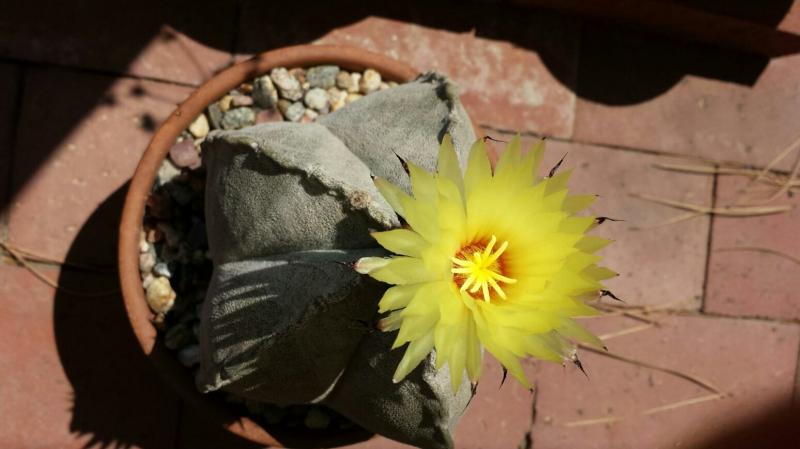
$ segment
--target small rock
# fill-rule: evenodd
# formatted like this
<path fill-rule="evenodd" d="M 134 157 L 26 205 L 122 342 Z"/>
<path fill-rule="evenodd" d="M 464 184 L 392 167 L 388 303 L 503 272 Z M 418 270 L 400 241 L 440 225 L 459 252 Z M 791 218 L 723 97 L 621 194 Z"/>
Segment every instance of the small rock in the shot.
<path fill-rule="evenodd" d="M 259 106 L 266 109 L 274 107 L 278 100 L 278 92 L 268 74 L 255 79 L 253 87 L 253 91 L 252 93 L 255 103 Z"/>
<path fill-rule="evenodd" d="M 277 104 L 277 107 L 280 112 L 284 117 L 286 116 L 286 112 L 291 105 L 293 103 L 288 100 L 284 99 L 280 99 Z"/>
<path fill-rule="evenodd" d="M 254 104 L 254 100 L 251 96 L 245 95 L 233 95 L 232 98 L 232 106 L 235 107 L 251 106 Z"/>
<path fill-rule="evenodd" d="M 345 103 L 348 104 L 352 103 L 358 100 L 363 97 L 363 95 L 355 93 L 352 93 L 348 94 L 345 100 Z"/>
<path fill-rule="evenodd" d="M 152 228 L 147 230 L 146 238 L 148 243 L 157 243 L 163 240 L 164 236 L 163 232 L 157 228 Z"/>
<path fill-rule="evenodd" d="M 388 84 L 389 88 L 397 87 L 398 85 L 398 83 L 394 81 L 390 81 L 386 84 Z"/>
<path fill-rule="evenodd" d="M 241 107 L 239 108 L 232 109 L 225 113 L 222 122 L 222 128 L 227 130 L 238 129 L 255 124 L 255 113 L 252 108 L 246 107 Z"/>
<path fill-rule="evenodd" d="M 380 85 L 379 90 L 386 90 L 390 88 L 390 86 L 385 82 L 381 82 Z"/>
<path fill-rule="evenodd" d="M 274 107 L 270 107 L 269 109 L 265 109 L 258 112 L 255 120 L 256 124 L 271 122 L 282 121 L 284 116 Z"/>
<path fill-rule="evenodd" d="M 208 121 L 205 114 L 201 113 L 188 127 L 189 132 L 196 138 L 204 138 L 208 133 L 210 129 Z"/>
<path fill-rule="evenodd" d="M 222 112 L 226 112 L 230 110 L 232 105 L 233 97 L 229 95 L 226 95 L 219 100 L 218 103 Z"/>
<path fill-rule="evenodd" d="M 317 112 L 311 109 L 306 109 L 304 113 L 304 118 L 308 118 L 310 121 L 314 121 L 318 118 L 320 114 Z"/>
<path fill-rule="evenodd" d="M 191 188 L 187 184 L 174 182 L 168 184 L 164 187 L 169 195 L 174 201 L 180 205 L 188 205 L 192 200 L 194 193 Z"/>
<path fill-rule="evenodd" d="M 146 287 L 146 297 L 149 307 L 156 313 L 163 314 L 169 311 L 175 303 L 176 294 L 170 284 L 169 279 L 162 277 L 157 277 Z"/>
<path fill-rule="evenodd" d="M 294 101 L 300 100 L 302 97 L 301 83 L 297 79 L 290 75 L 288 71 L 284 68 L 275 68 L 270 72 L 270 77 L 282 97 Z"/>
<path fill-rule="evenodd" d="M 289 105 L 284 114 L 287 120 L 295 122 L 299 121 L 303 117 L 305 113 L 305 107 L 302 102 L 296 102 Z"/>
<path fill-rule="evenodd" d="M 160 219 L 168 219 L 171 215 L 171 203 L 168 197 L 157 191 L 149 195 L 146 201 L 146 210 L 152 217 Z"/>
<path fill-rule="evenodd" d="M 177 167 L 168 159 L 164 159 L 164 160 L 159 168 L 157 175 L 157 186 L 161 187 L 162 186 L 170 182 L 174 179 L 181 174 L 181 170 Z"/>
<path fill-rule="evenodd" d="M 150 244 L 146 241 L 140 241 L 139 246 L 140 253 L 144 253 L 148 252 L 150 248 Z"/>
<path fill-rule="evenodd" d="M 306 78 L 311 88 L 318 88 L 327 89 L 336 86 L 337 77 L 340 72 L 339 67 L 334 65 L 321 65 L 309 69 L 306 74 Z"/>
<path fill-rule="evenodd" d="M 139 259 L 139 269 L 142 274 L 150 273 L 154 268 L 156 264 L 156 258 L 154 254 L 150 252 L 145 252 L 140 254 Z"/>
<path fill-rule="evenodd" d="M 222 127 L 221 123 L 224 115 L 223 111 L 222 111 L 218 102 L 214 102 L 209 106 L 207 110 L 208 116 L 211 126 L 215 129 L 219 129 Z"/>
<path fill-rule="evenodd" d="M 330 88 L 327 92 L 331 110 L 335 111 L 346 105 L 347 92 L 340 90 L 336 88 Z"/>
<path fill-rule="evenodd" d="M 238 90 L 244 94 L 252 94 L 252 93 L 254 89 L 253 84 L 249 83 L 243 83 L 239 86 Z"/>
<path fill-rule="evenodd" d="M 316 87 L 309 90 L 305 95 L 304 99 L 305 103 L 309 108 L 314 109 L 318 111 L 325 109 L 328 105 L 328 97 L 327 92 L 323 89 L 319 87 Z"/>
<path fill-rule="evenodd" d="M 164 338 L 165 346 L 172 350 L 178 350 L 187 346 L 194 342 L 195 339 L 186 325 L 179 323 L 167 331 Z"/>
<path fill-rule="evenodd" d="M 298 80 L 298 81 L 301 85 L 301 86 L 307 83 L 307 77 L 305 69 L 301 68 L 293 68 L 288 70 L 288 73 L 293 77 Z"/>
<path fill-rule="evenodd" d="M 178 353 L 178 359 L 184 366 L 189 367 L 199 364 L 200 360 L 200 350 L 199 345 L 192 345 L 181 349 Z"/>
<path fill-rule="evenodd" d="M 156 226 L 164 235 L 167 245 L 171 247 L 177 247 L 181 241 L 181 237 L 179 233 L 169 224 L 165 222 L 159 222 Z"/>
<path fill-rule="evenodd" d="M 312 407 L 308 412 L 305 418 L 304 422 L 305 426 L 311 429 L 324 429 L 329 427 L 331 419 L 329 415 L 324 412 L 323 410 L 318 407 Z"/>
<path fill-rule="evenodd" d="M 358 92 L 359 88 L 359 80 L 361 75 L 357 73 L 350 74 L 352 73 L 341 71 L 336 75 L 336 87 L 347 92 L 352 92 L 350 93 Z"/>
<path fill-rule="evenodd" d="M 152 267 L 153 273 L 158 276 L 170 279 L 172 276 L 167 264 L 163 262 L 159 262 Z"/>
<path fill-rule="evenodd" d="M 368 94 L 376 91 L 380 88 L 381 82 L 381 75 L 376 71 L 372 69 L 368 69 L 364 71 L 363 75 L 360 80 L 359 85 L 359 91 L 363 94 Z"/>
<path fill-rule="evenodd" d="M 147 289 L 152 283 L 155 279 L 155 276 L 150 273 L 147 273 L 142 279 L 142 285 L 144 289 Z"/>
<path fill-rule="evenodd" d="M 186 138 L 175 143 L 169 150 L 169 156 L 172 161 L 177 167 L 195 169 L 201 165 L 201 159 L 196 147 L 192 139 Z"/>

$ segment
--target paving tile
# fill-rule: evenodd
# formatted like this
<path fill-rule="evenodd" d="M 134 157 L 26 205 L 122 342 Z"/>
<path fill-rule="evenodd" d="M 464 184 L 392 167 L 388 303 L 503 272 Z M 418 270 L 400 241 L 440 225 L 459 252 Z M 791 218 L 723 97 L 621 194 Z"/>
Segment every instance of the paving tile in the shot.
<path fill-rule="evenodd" d="M 13 244 L 59 260 L 64 259 L 73 240 L 89 217 L 107 197 L 122 186 L 130 177 L 155 128 L 189 92 L 189 88 L 166 84 L 98 76 L 64 70 L 37 70 L 28 71 L 15 159 L 13 182 L 13 201 L 10 208 L 9 239 Z M 94 221 L 96 244 L 75 249 L 70 255 L 75 261 L 103 264 L 113 263 L 116 257 L 115 244 L 119 215 L 115 213 Z"/>
<path fill-rule="evenodd" d="M 246 3 L 242 15 L 243 21 L 240 32 L 240 53 L 250 53 L 292 43 L 309 43 L 349 45 L 384 54 L 406 62 L 422 71 L 437 70 L 452 77 L 461 88 L 463 102 L 478 123 L 503 129 L 531 131 L 560 136 L 569 136 L 572 130 L 574 95 L 569 87 L 574 85 L 579 28 L 576 20 L 541 12 L 515 9 L 504 6 L 462 5 L 456 8 L 435 6 L 413 2 L 403 5 L 387 5 L 376 10 L 363 4 L 343 6 L 338 3 L 328 6 L 331 10 L 320 11 L 313 25 L 306 22 L 305 6 L 301 4 L 282 11 L 280 18 L 283 35 L 275 37 L 271 27 L 262 25 L 276 19 L 273 8 L 262 2 Z"/>
<path fill-rule="evenodd" d="M 580 56 L 574 138 L 580 141 L 662 151 L 763 166 L 770 161 L 795 139 L 797 134 L 792 120 L 800 111 L 800 103 L 795 100 L 800 76 L 800 56 L 796 55 L 766 61 L 740 54 L 669 41 L 665 39 L 596 26 L 586 26 Z M 787 168 L 790 161 L 785 161 L 778 167 Z"/>
<path fill-rule="evenodd" d="M 606 285 L 628 305 L 667 307 L 675 309 L 699 310 L 702 298 L 709 222 L 708 217 L 698 217 L 668 225 L 662 225 L 684 212 L 632 197 L 632 193 L 658 196 L 693 204 L 710 205 L 712 183 L 709 177 L 679 174 L 653 168 L 652 164 L 675 162 L 672 158 L 579 144 L 549 141 L 542 171 L 549 170 L 562 156 L 567 155 L 561 169 L 575 169 L 570 181 L 570 188 L 575 193 L 600 195 L 588 211 L 596 215 L 625 220 L 618 222 L 607 221 L 596 229 L 595 234 L 615 241 L 599 253 L 604 257 L 602 264 L 621 274 L 617 278 L 608 280 Z M 522 145 L 529 147 L 535 140 L 525 138 Z M 507 141 L 511 136 L 504 134 L 492 135 Z M 501 150 L 504 144 L 497 144 L 496 149 Z"/>
<path fill-rule="evenodd" d="M 8 189 L 10 184 L 12 153 L 12 141 L 15 122 L 20 72 L 17 66 L 12 64 L 0 64 L 0 97 L 5 100 L 0 103 L 0 239 L 4 239 L 6 235 L 7 218 L 5 211 L 8 201 Z"/>
<path fill-rule="evenodd" d="M 151 0 L 113 4 L 99 0 L 91 0 L 73 4 L 55 2 L 44 7 L 35 2 L 17 2 L 4 8 L 4 13 L 0 18 L 0 55 L 20 59 L 133 74 L 190 83 L 200 83 L 229 63 L 235 20 L 235 2 L 159 2 Z"/>
<path fill-rule="evenodd" d="M 651 369 L 584 352 L 581 357 L 588 374 L 588 379 L 576 371 L 549 364 L 538 364 L 540 390 L 537 405 L 537 420 L 533 431 L 534 447 L 542 449 L 567 447 L 596 448 L 654 448 L 697 447 L 690 444 L 711 436 L 730 434 L 734 428 L 731 423 L 741 423 L 775 407 L 786 407 L 791 400 L 800 330 L 796 324 L 779 324 L 762 321 L 691 316 L 656 316 L 662 326 L 607 340 L 611 352 L 659 366 L 677 370 L 711 383 L 725 393 L 724 398 L 697 402 L 644 415 L 644 411 L 684 401 L 708 397 L 711 393 L 684 379 Z M 608 330 L 629 328 L 642 323 L 616 317 L 591 320 L 590 327 Z M 615 422 L 588 424 L 587 420 L 615 418 L 622 419 Z"/>
<path fill-rule="evenodd" d="M 150 449 L 171 448 L 175 440 L 178 401 L 174 394 L 165 388 L 136 344 L 125 318 L 120 296 L 114 294 L 92 297 L 78 297 L 56 292 L 26 270 L 11 266 L 0 266 L 0 313 L 5 323 L 0 329 L 0 373 L 4 380 L 0 385 L 0 447 L 44 449 L 118 447 Z M 44 273 L 68 288 L 97 292 L 111 288 L 117 283 L 113 275 L 102 277 L 72 272 L 44 269 Z"/>
<path fill-rule="evenodd" d="M 755 217 L 715 217 L 713 224 L 713 234 L 710 258 L 708 287 L 704 310 L 709 312 L 738 316 L 757 316 L 788 320 L 800 320 L 800 264 L 785 257 L 771 253 L 751 251 L 729 251 L 730 248 L 762 248 L 780 252 L 791 257 L 800 257 L 800 242 L 797 238 L 797 231 L 800 227 L 800 202 L 795 198 L 784 198 L 769 204 L 785 204 L 794 206 L 793 210 L 783 214 Z M 719 206 L 734 204 L 750 183 L 746 178 L 723 176 L 718 181 L 717 193 Z"/>

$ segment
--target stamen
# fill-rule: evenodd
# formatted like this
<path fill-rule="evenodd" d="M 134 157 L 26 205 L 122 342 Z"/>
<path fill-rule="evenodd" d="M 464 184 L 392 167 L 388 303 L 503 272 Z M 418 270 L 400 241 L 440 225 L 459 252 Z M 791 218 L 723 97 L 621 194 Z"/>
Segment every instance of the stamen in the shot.
<path fill-rule="evenodd" d="M 464 246 L 451 260 L 453 264 L 451 271 L 456 282 L 461 283 L 460 291 L 467 292 L 474 297 L 478 293 L 486 302 L 490 302 L 492 292 L 502 299 L 506 299 L 507 295 L 500 283 L 512 284 L 518 281 L 502 274 L 502 263 L 498 261 L 510 245 L 504 240 L 496 250 L 497 236 L 492 235 L 488 243 L 481 249 L 479 243 Z"/>

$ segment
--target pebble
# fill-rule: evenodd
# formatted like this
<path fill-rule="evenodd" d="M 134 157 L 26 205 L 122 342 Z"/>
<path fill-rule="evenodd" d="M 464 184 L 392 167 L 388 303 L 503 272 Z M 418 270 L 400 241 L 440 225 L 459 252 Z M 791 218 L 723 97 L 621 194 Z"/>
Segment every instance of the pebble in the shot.
<path fill-rule="evenodd" d="M 385 82 L 381 82 L 380 85 L 379 90 L 385 90 L 390 88 L 389 84 Z"/>
<path fill-rule="evenodd" d="M 305 426 L 311 429 L 324 429 L 329 427 L 331 419 L 329 415 L 323 412 L 319 407 L 313 407 L 309 409 L 308 413 L 305 418 L 304 422 Z"/>
<path fill-rule="evenodd" d="M 288 73 L 293 77 L 299 82 L 301 86 L 305 85 L 307 82 L 306 70 L 302 68 L 293 68 L 288 70 Z"/>
<path fill-rule="evenodd" d="M 178 359 L 184 366 L 189 367 L 199 364 L 200 360 L 200 350 L 199 345 L 192 345 L 181 349 L 178 353 Z"/>
<path fill-rule="evenodd" d="M 202 112 L 189 126 L 188 131 L 196 138 L 203 138 L 209 133 L 210 129 L 209 123 L 207 118 Z"/>
<path fill-rule="evenodd" d="M 360 93 L 364 94 L 368 94 L 374 92 L 380 88 L 381 82 L 381 75 L 376 71 L 372 69 L 368 69 L 364 71 L 363 75 L 360 80 L 359 85 L 359 89 Z"/>
<path fill-rule="evenodd" d="M 168 279 L 172 277 L 172 275 L 167 264 L 163 262 L 160 262 L 155 264 L 151 267 L 154 274 L 161 277 L 168 278 Z M 155 257 L 154 260 L 155 262 Z"/>
<path fill-rule="evenodd" d="M 320 88 L 327 89 L 336 85 L 337 77 L 340 72 L 339 67 L 334 65 L 320 65 L 322 66 L 311 67 L 306 73 L 306 78 L 311 88 Z"/>
<path fill-rule="evenodd" d="M 212 127 L 215 129 L 221 128 L 221 124 L 224 114 L 220 107 L 219 102 L 214 102 L 207 108 L 208 117 Z"/>
<path fill-rule="evenodd" d="M 315 110 L 320 111 L 324 110 L 328 105 L 328 96 L 327 91 L 320 87 L 314 87 L 308 91 L 305 95 L 304 100 L 305 104 L 310 108 Z"/>
<path fill-rule="evenodd" d="M 191 187 L 183 183 L 174 182 L 168 184 L 164 187 L 169 195 L 174 201 L 180 205 L 188 205 L 192 200 L 194 196 L 194 192 L 192 191 Z"/>
<path fill-rule="evenodd" d="M 284 114 L 285 118 L 290 121 L 296 122 L 300 120 L 304 116 L 305 112 L 305 108 L 302 102 L 295 102 L 288 106 Z"/>
<path fill-rule="evenodd" d="M 146 241 L 140 241 L 139 246 L 140 253 L 144 253 L 148 252 L 150 248 L 150 244 Z"/>
<path fill-rule="evenodd" d="M 278 93 L 272 81 L 267 74 L 256 79 L 253 85 L 253 89 L 252 93 L 255 103 L 262 108 L 267 109 L 274 107 L 278 100 Z"/>
<path fill-rule="evenodd" d="M 179 323 L 167 331 L 164 338 L 165 345 L 170 349 L 177 350 L 185 347 L 196 341 L 196 340 L 185 324 Z"/>
<path fill-rule="evenodd" d="M 253 109 L 248 107 L 242 107 L 229 110 L 224 114 L 221 125 L 223 129 L 229 130 L 233 129 L 237 129 L 252 125 L 255 123 L 255 113 Z"/>
<path fill-rule="evenodd" d="M 195 169 L 201 165 L 201 159 L 193 140 L 189 138 L 186 138 L 175 143 L 169 150 L 169 156 L 172 161 L 177 167 Z"/>
<path fill-rule="evenodd" d="M 346 105 L 346 99 L 348 95 L 346 91 L 343 91 L 336 88 L 330 88 L 327 92 L 331 110 L 335 111 Z"/>
<path fill-rule="evenodd" d="M 292 101 L 296 101 L 302 99 L 302 93 L 301 84 L 297 79 L 290 75 L 288 71 L 284 68 L 276 68 L 271 71 L 270 75 L 271 79 L 282 97 Z"/>
<path fill-rule="evenodd" d="M 172 181 L 176 177 L 181 174 L 181 170 L 177 167 L 168 159 L 164 159 L 158 171 L 157 176 L 157 184 L 159 187 L 164 185 Z"/>
<path fill-rule="evenodd" d="M 139 259 L 139 266 L 140 272 L 144 274 L 146 273 L 150 273 L 156 265 L 156 259 L 155 254 L 149 252 L 144 252 L 140 254 Z"/>
<path fill-rule="evenodd" d="M 232 105 L 233 99 L 233 97 L 229 95 L 226 95 L 219 100 L 218 103 L 222 112 L 226 112 L 230 110 Z"/>
<path fill-rule="evenodd" d="M 336 78 L 336 87 L 345 91 L 348 92 L 354 93 L 359 91 L 359 82 L 361 75 L 357 73 L 339 72 Z"/>
<path fill-rule="evenodd" d="M 262 411 L 262 415 L 265 419 L 268 424 L 279 424 L 287 414 L 286 410 L 279 407 L 273 404 L 265 404 L 264 410 Z"/>
<path fill-rule="evenodd" d="M 248 95 L 233 95 L 232 98 L 232 106 L 235 107 L 252 106 L 254 103 L 254 98 Z"/>
<path fill-rule="evenodd" d="M 164 236 L 163 232 L 157 228 L 152 228 L 147 230 L 146 239 L 148 243 L 157 243 L 163 240 Z"/>
<path fill-rule="evenodd" d="M 166 242 L 169 247 L 177 247 L 181 240 L 181 235 L 169 224 L 165 222 L 159 222 L 156 226 L 164 235 Z"/>
<path fill-rule="evenodd" d="M 256 124 L 271 122 L 282 121 L 283 117 L 281 113 L 274 107 L 270 107 L 269 109 L 265 109 L 258 112 L 255 120 Z"/>
<path fill-rule="evenodd" d="M 175 303 L 176 294 L 170 284 L 169 279 L 162 277 L 156 277 L 146 288 L 146 297 L 148 304 L 153 311 L 159 314 L 163 314 L 169 311 Z"/>
<path fill-rule="evenodd" d="M 355 93 L 352 93 L 348 94 L 345 100 L 345 103 L 348 104 L 352 103 L 358 100 L 363 97 L 363 95 Z"/>

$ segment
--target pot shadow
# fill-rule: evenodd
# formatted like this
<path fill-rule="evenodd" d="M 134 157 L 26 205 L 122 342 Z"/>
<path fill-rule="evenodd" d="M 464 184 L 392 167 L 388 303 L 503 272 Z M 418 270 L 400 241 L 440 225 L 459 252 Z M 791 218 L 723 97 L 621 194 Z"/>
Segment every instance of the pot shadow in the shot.
<path fill-rule="evenodd" d="M 186 407 L 173 389 L 162 381 L 135 338 L 125 312 L 115 267 L 86 270 L 64 268 L 57 281 L 64 289 L 89 293 L 78 296 L 59 290 L 54 301 L 54 331 L 59 358 L 74 392 L 70 432 L 90 437 L 83 447 L 103 447 L 155 449 L 181 447 L 219 447 L 249 449 L 260 447 L 204 422 L 190 407 Z M 69 250 L 65 261 L 71 262 L 88 250 L 116 253 L 116 231 L 127 187 L 126 183 L 103 201 L 82 227 Z"/>
<path fill-rule="evenodd" d="M 725 431 L 707 437 L 698 444 L 691 446 L 691 449 L 774 449 L 796 447 L 798 440 L 798 427 L 800 423 L 800 403 L 792 404 L 790 399 L 775 402 L 765 409 L 753 412 L 751 416 L 726 423 L 724 427 Z"/>

